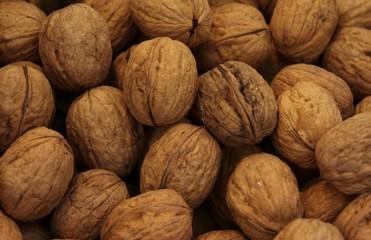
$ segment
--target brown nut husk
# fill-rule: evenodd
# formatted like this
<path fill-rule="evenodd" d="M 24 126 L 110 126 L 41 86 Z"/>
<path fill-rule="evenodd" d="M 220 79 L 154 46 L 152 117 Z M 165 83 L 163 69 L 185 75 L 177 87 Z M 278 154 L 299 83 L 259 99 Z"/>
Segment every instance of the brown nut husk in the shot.
<path fill-rule="evenodd" d="M 134 117 L 140 122 L 146 125 L 153 126 L 162 126 L 174 123 L 185 117 L 192 106 L 197 92 L 198 82 L 196 62 L 189 48 L 181 42 L 165 37 L 161 37 L 139 43 L 139 45 L 130 52 L 130 57 L 126 66 L 124 83 L 123 87 L 127 106 Z"/>
<path fill-rule="evenodd" d="M 90 168 L 100 168 L 112 171 L 121 177 L 127 176 L 137 164 L 144 146 L 144 133 L 143 126 L 132 117 L 125 104 L 124 96 L 123 92 L 118 89 L 107 86 L 100 86 L 87 91 L 74 101 L 68 111 L 66 120 L 67 136 L 76 156 Z"/>
<path fill-rule="evenodd" d="M 79 4 L 72 4 L 49 15 L 44 23 L 40 33 L 39 49 L 41 58 L 44 68 L 46 74 L 51 83 L 57 88 L 64 91 L 78 91 L 100 85 L 108 76 L 112 55 L 109 32 L 104 19 L 92 8 L 85 4 L 77 3 Z"/>
<path fill-rule="evenodd" d="M 370 153 L 371 149 L 371 112 L 356 114 L 356 115 L 346 120 L 333 128 L 323 135 L 319 141 L 316 148 L 316 157 L 322 178 L 332 184 L 340 191 L 346 194 L 358 194 L 369 191 L 371 190 L 371 157 Z"/>
<path fill-rule="evenodd" d="M 124 182 L 113 172 L 101 169 L 94 169 L 80 173 L 74 177 L 66 194 L 61 202 L 56 208 L 52 216 L 50 225 L 54 235 L 63 238 L 90 239 L 94 239 L 99 237 L 101 229 L 105 220 L 113 209 L 123 201 L 129 198 L 128 191 Z"/>
<path fill-rule="evenodd" d="M 131 51 L 138 45 L 133 45 L 128 49 L 117 56 L 114 60 L 111 66 L 111 75 L 112 85 L 117 88 L 121 90 L 125 89 L 124 88 L 123 84 L 124 84 L 125 75 L 125 71 L 127 66 L 128 61 L 130 57 Z"/>
<path fill-rule="evenodd" d="M 277 2 L 276 6 L 271 19 L 270 26 L 273 39 L 279 52 L 288 58 L 296 62 L 314 63 L 324 50 L 330 41 L 333 34 L 336 28 L 338 20 L 338 13 L 335 0 L 314 0 L 310 1 L 306 0 L 282 0 Z"/>
<path fill-rule="evenodd" d="M 271 239 L 288 223 L 294 219 L 302 217 L 303 213 L 303 207 L 300 199 L 300 195 L 297 182 L 295 176 L 290 169 L 289 166 L 273 155 L 262 153 L 258 153 L 243 158 L 229 179 L 227 187 L 226 201 L 233 217 L 243 232 L 251 239 Z"/>
<path fill-rule="evenodd" d="M 69 183 L 72 178 L 74 169 L 74 160 L 72 150 L 62 135 L 55 131 L 42 127 L 37 127 L 27 132 L 18 138 L 5 152 L 0 159 L 0 204 L 4 211 L 13 218 L 20 221 L 33 221 L 46 216 L 53 210 L 62 198 L 66 191 Z"/>
<path fill-rule="evenodd" d="M 371 112 L 371 95 L 369 96 L 368 96 L 364 98 L 357 104 L 355 108 L 355 112 L 356 114 L 366 112 Z"/>
<path fill-rule="evenodd" d="M 344 27 L 361 27 L 371 29 L 371 1 L 367 0 L 354 0 L 350 1 L 346 0 L 336 0 L 336 4 L 339 12 L 339 19 L 338 26 L 339 28 Z"/>
<path fill-rule="evenodd" d="M 42 72 L 32 67 L 26 66 L 15 66 L 13 63 L 0 69 L 0 120 L 0 152 L 5 151 L 15 139 L 30 129 L 40 126 L 48 126 L 52 121 L 55 109 L 53 92 L 50 84 L 48 80 Z"/>
<path fill-rule="evenodd" d="M 327 90 L 309 81 L 300 81 L 280 95 L 277 100 L 278 106 L 278 122 L 272 139 L 275 150 L 286 159 L 301 168 L 308 169 L 314 169 L 318 167 L 314 152 L 318 141 L 327 131 L 342 122 L 340 111 L 335 102 Z"/>
<path fill-rule="evenodd" d="M 52 236 L 49 230 L 45 226 L 38 222 L 19 222 L 18 225 L 23 237 L 23 240 L 49 240 L 53 237 Z"/>
<path fill-rule="evenodd" d="M 355 27 L 345 27 L 338 30 L 338 31 L 324 53 L 322 62 L 322 66 L 329 71 L 332 72 L 343 79 L 350 87 L 355 98 L 359 100 L 371 94 L 371 82 L 370 78 L 371 74 L 371 63 L 370 59 L 371 53 L 371 30 Z"/>
<path fill-rule="evenodd" d="M 249 5 L 256 7 L 258 7 L 258 5 L 257 0 L 208 0 L 209 4 L 211 8 L 226 4 L 233 3 L 241 3 Z"/>
<path fill-rule="evenodd" d="M 177 240 L 182 240 L 191 239 L 192 235 L 192 209 L 189 208 L 180 194 L 170 189 L 161 189 L 163 190 L 150 191 L 131 198 L 124 201 L 111 212 L 104 223 L 101 233 L 101 240 L 116 239 L 129 239 L 133 240 L 146 239 Z"/>
<path fill-rule="evenodd" d="M 171 127 L 156 141 L 151 145 L 145 157 L 141 167 L 140 178 L 140 188 L 142 193 L 153 190 L 165 188 L 170 188 L 180 193 L 189 206 L 193 209 L 197 207 L 207 198 L 215 183 L 220 166 L 221 152 L 219 145 L 210 135 L 205 128 L 185 123 L 180 123 Z"/>
<path fill-rule="evenodd" d="M 244 234 L 237 230 L 216 230 L 214 231 L 208 232 L 201 235 L 196 238 L 196 240 L 247 240 L 247 238 Z"/>
<path fill-rule="evenodd" d="M 13 1 L 9 2 L 0 2 L 0 64 L 5 64 L 20 61 L 30 61 L 35 62 L 40 59 L 38 48 L 40 29 L 41 31 L 42 24 L 46 17 L 45 13 L 33 4 L 20 1 Z"/>
<path fill-rule="evenodd" d="M 272 133 L 277 123 L 277 103 L 273 91 L 269 85 L 255 69 L 242 62 L 229 61 L 220 65 L 199 77 L 200 84 L 198 94 L 198 109 L 202 120 L 211 133 L 221 142 L 227 146 L 240 146 L 244 144 L 254 145 L 258 143 L 265 137 Z"/>
<path fill-rule="evenodd" d="M 22 234 L 16 223 L 10 218 L 3 213 L 4 212 L 0 210 L 0 239 L 24 240 L 23 239 Z"/>

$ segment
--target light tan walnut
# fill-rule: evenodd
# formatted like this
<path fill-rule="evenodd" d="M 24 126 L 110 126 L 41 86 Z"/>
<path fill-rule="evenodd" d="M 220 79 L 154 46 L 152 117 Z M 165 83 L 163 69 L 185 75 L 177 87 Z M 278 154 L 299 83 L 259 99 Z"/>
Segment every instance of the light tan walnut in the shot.
<path fill-rule="evenodd" d="M 15 222 L 10 218 L 3 213 L 4 212 L 0 210 L 0 239 L 4 239 L 19 240 L 23 240 L 22 234 L 19 228 Z"/>
<path fill-rule="evenodd" d="M 345 0 L 336 0 L 337 6 L 339 13 L 339 20 L 338 27 L 361 27 L 371 29 L 371 1 L 367 0 L 351 0 L 353 1 Z"/>
<path fill-rule="evenodd" d="M 244 234 L 237 230 L 216 230 L 214 231 L 208 232 L 201 235 L 196 238 L 196 240 L 247 240 L 247 238 Z"/>
<path fill-rule="evenodd" d="M 366 112 L 371 112 L 371 95 L 369 96 L 368 96 L 364 98 L 356 105 L 355 110 L 356 114 Z"/>

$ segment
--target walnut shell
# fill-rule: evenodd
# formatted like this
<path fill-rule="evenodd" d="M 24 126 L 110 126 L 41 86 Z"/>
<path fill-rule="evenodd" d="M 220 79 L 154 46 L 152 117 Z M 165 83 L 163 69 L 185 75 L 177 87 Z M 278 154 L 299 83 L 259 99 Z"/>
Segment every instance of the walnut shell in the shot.
<path fill-rule="evenodd" d="M 330 41 L 333 34 L 336 28 L 338 20 L 338 13 L 335 0 L 314 0 L 310 1 L 306 0 L 286 0 L 284 1 L 278 1 L 272 16 L 270 24 L 270 27 L 273 39 L 279 52 L 288 58 L 296 62 L 301 62 L 310 63 L 316 61 L 319 56 L 323 52 Z"/>
<path fill-rule="evenodd" d="M 371 112 L 371 95 L 369 96 L 368 96 L 364 98 L 356 105 L 355 110 L 356 114 L 366 112 Z"/>
<path fill-rule="evenodd" d="M 19 222 L 18 225 L 23 237 L 23 240 L 49 240 L 53 237 L 52 236 L 49 230 L 43 225 L 37 222 Z"/>
<path fill-rule="evenodd" d="M 140 43 L 136 48 L 132 50 L 126 67 L 123 87 L 127 106 L 134 117 L 140 122 L 146 125 L 153 126 L 162 126 L 177 122 L 184 117 L 192 106 L 195 97 L 197 93 L 198 83 L 196 62 L 189 48 L 179 41 L 173 40 L 167 37 L 160 37 Z"/>
<path fill-rule="evenodd" d="M 289 166 L 273 155 L 262 153 L 258 153 L 243 158 L 229 179 L 227 187 L 226 201 L 233 217 L 245 234 L 252 239 L 271 239 L 288 223 L 294 219 L 302 217 L 303 213 L 303 207 L 300 199 L 300 195 L 297 182 L 295 176 L 290 169 Z"/>
<path fill-rule="evenodd" d="M 356 115 L 346 120 L 333 128 L 323 135 L 319 141 L 316 148 L 316 157 L 322 178 L 328 181 L 336 187 L 340 191 L 346 194 L 359 194 L 371 190 L 371 123 L 371 112 L 356 114 Z"/>
<path fill-rule="evenodd" d="M 336 4 L 339 12 L 339 19 L 338 26 L 339 28 L 344 27 L 361 27 L 371 29 L 371 1 L 367 0 L 351 0 L 353 1 L 345 0 L 336 0 Z"/>
<path fill-rule="evenodd" d="M 42 67 L 37 64 L 27 61 L 18 61 L 20 62 L 15 62 L 7 65 L 10 66 L 15 66 L 26 67 L 30 67 L 35 69 L 43 73 L 44 73 L 44 71 Z"/>
<path fill-rule="evenodd" d="M 16 223 L 10 218 L 7 216 L 0 210 L 0 239 L 1 239 L 23 240 L 22 234 Z"/>
<path fill-rule="evenodd" d="M 241 3 L 249 5 L 256 7 L 258 7 L 258 5 L 257 0 L 208 0 L 209 4 L 211 8 L 226 4 L 233 3 Z"/>
<path fill-rule="evenodd" d="M 22 221 L 33 221 L 39 219 L 48 215 L 60 201 L 67 190 L 68 185 L 73 176 L 74 168 L 74 162 L 72 150 L 67 141 L 59 133 L 44 127 L 37 127 L 27 132 L 18 138 L 5 152 L 0 160 L 0 202 L 4 211 L 13 218 Z"/>
<path fill-rule="evenodd" d="M 108 76 L 112 55 L 109 32 L 104 19 L 92 8 L 85 4 L 72 4 L 49 15 L 44 23 L 40 33 L 39 49 L 41 58 L 45 72 L 51 82 L 56 88 L 66 91 L 78 91 L 100 85 Z"/>
<path fill-rule="evenodd" d="M 125 104 L 124 96 L 123 92 L 115 88 L 107 86 L 100 86 L 87 91 L 74 101 L 68 111 L 66 121 L 68 139 L 76 155 L 90 168 L 100 168 L 112 171 L 122 177 L 129 175 L 138 162 L 144 146 L 144 133 L 143 126 L 132 117 Z"/>
<path fill-rule="evenodd" d="M 169 128 L 167 132 L 151 145 L 145 157 L 141 168 L 140 177 L 140 188 L 142 193 L 156 189 L 169 188 L 179 192 L 191 208 L 196 208 L 206 199 L 215 183 L 220 166 L 221 152 L 219 145 L 210 135 L 204 127 L 200 127 L 185 123 L 179 123 Z"/>
<path fill-rule="evenodd" d="M 121 90 L 124 90 L 124 85 L 123 87 L 125 76 L 125 72 L 127 65 L 131 52 L 137 45 L 133 45 L 128 49 L 117 56 L 114 60 L 111 66 L 112 81 L 112 85 L 117 88 Z"/>
<path fill-rule="evenodd" d="M 196 238 L 196 240 L 247 240 L 247 238 L 244 234 L 239 231 L 235 230 L 217 230 L 209 232 L 208 232 L 201 235 Z"/>
<path fill-rule="evenodd" d="M 340 111 L 335 102 L 327 90 L 309 81 L 300 81 L 293 86 L 282 93 L 277 99 L 278 105 L 278 119 L 277 126 L 273 135 L 273 145 L 276 151 L 286 159 L 299 167 L 306 169 L 313 169 L 318 168 L 314 151 L 318 141 L 325 133 L 333 127 L 342 122 Z"/>
<path fill-rule="evenodd" d="M 33 4 L 39 7 L 40 7 L 41 3 L 41 0 L 0 0 L 0 3 L 5 2 L 10 2 L 19 1 L 28 2 Z"/>
<path fill-rule="evenodd" d="M 50 84 L 48 80 L 42 72 L 32 67 L 26 66 L 17 66 L 10 64 L 0 69 L 0 120 L 0 152 L 5 151 L 15 139 L 30 129 L 40 126 L 48 126 L 52 121 L 55 109 L 53 92 Z"/>
<path fill-rule="evenodd" d="M 276 126 L 277 118 L 277 103 L 273 91 L 269 85 L 255 69 L 242 62 L 229 61 L 218 66 L 199 77 L 200 84 L 198 94 L 198 109 L 202 120 L 207 127 L 216 138 L 218 140 L 224 144 L 231 147 L 246 144 L 253 145 L 258 143 L 265 137 L 271 134 Z"/>
<path fill-rule="evenodd" d="M 163 190 L 150 191 L 131 198 L 124 201 L 111 212 L 104 223 L 101 233 L 101 240 L 114 239 L 130 239 L 132 240 L 147 239 L 176 240 L 191 239 L 192 235 L 192 210 L 187 205 L 180 194 L 170 189 L 161 189 Z"/>

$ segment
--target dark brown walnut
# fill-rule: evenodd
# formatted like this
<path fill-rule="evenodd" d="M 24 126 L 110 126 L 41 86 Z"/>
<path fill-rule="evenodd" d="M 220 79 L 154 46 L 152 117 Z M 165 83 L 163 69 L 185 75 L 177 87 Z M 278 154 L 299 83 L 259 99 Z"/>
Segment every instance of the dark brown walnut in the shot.
<path fill-rule="evenodd" d="M 87 91 L 74 101 L 68 111 L 66 120 L 67 136 L 76 156 L 86 164 L 90 168 L 100 168 L 112 171 L 121 177 L 127 176 L 137 164 L 144 146 L 144 133 L 143 126 L 132 117 L 125 104 L 124 95 L 122 91 L 113 87 L 105 86 L 100 86 Z"/>
<path fill-rule="evenodd" d="M 10 218 L 7 216 L 0 210 L 0 239 L 1 239 L 23 240 L 22 234 L 16 223 Z"/>
<path fill-rule="evenodd" d="M 330 129 L 342 122 L 340 111 L 335 101 L 327 90 L 309 81 L 300 81 L 293 86 L 282 93 L 277 99 L 278 105 L 278 122 L 272 139 L 275 150 L 286 159 L 301 168 L 308 169 L 314 169 L 318 167 L 315 156 L 315 151 L 318 140 Z"/>
<path fill-rule="evenodd" d="M 0 64 L 5 64 L 20 61 L 29 61 L 36 62 L 40 58 L 38 49 L 39 35 L 42 25 L 42 23 L 46 17 L 45 13 L 33 4 L 21 1 L 1 2 L 0 0 Z"/>
<path fill-rule="evenodd" d="M 210 35 L 208 41 L 195 50 L 195 54 L 200 71 L 205 72 L 229 60 L 244 62 L 256 68 L 267 59 L 271 51 L 271 38 L 269 29 L 261 12 L 256 8 L 245 4 L 237 3 L 231 3 L 216 7 L 212 11 L 212 26 Z"/>
<path fill-rule="evenodd" d="M 329 223 L 323 222 L 318 219 L 300 218 L 295 220 L 294 220 L 285 226 L 277 235 L 273 240 L 288 240 L 286 239 L 295 240 L 306 240 L 323 239 L 340 240 L 344 240 L 342 233 L 333 225 Z"/>
<path fill-rule="evenodd" d="M 44 23 L 40 33 L 39 49 L 41 58 L 45 72 L 51 82 L 56 88 L 66 91 L 78 91 L 100 85 L 108 76 L 112 55 L 109 32 L 105 21 L 94 9 L 87 5 L 81 4 L 72 4 L 49 15 Z"/>
<path fill-rule="evenodd" d="M 211 8 L 226 4 L 233 3 L 241 3 L 249 5 L 256 7 L 258 7 L 258 5 L 257 0 L 208 0 L 209 4 Z"/>
<path fill-rule="evenodd" d="M 371 112 L 371 95 L 369 96 L 368 96 L 364 98 L 356 105 L 355 110 L 356 114 L 366 112 Z"/>
<path fill-rule="evenodd" d="M 371 1 L 367 0 L 355 0 L 351 1 L 345 0 L 336 0 L 337 7 L 339 12 L 339 20 L 338 27 L 361 27 L 371 29 Z"/>
<path fill-rule="evenodd" d="M 47 216 L 56 206 L 62 198 L 67 190 L 68 185 L 73 176 L 74 168 L 74 160 L 72 150 L 62 135 L 55 131 L 42 127 L 37 127 L 27 132 L 18 138 L 5 152 L 0 159 L 0 203 L 2 208 L 8 215 L 17 220 L 22 221 L 33 221 Z"/>
<path fill-rule="evenodd" d="M 333 34 L 336 28 L 338 20 L 338 13 L 335 0 L 314 0 L 310 1 L 306 0 L 281 0 L 278 1 L 272 16 L 270 24 L 271 33 L 278 51 L 288 58 L 296 62 L 310 63 L 315 62 L 324 50 L 330 41 Z"/>
<path fill-rule="evenodd" d="M 285 67 L 281 70 L 274 78 L 271 83 L 271 86 L 277 98 L 281 93 L 290 88 L 298 82 L 303 81 L 307 81 L 312 82 L 326 89 L 334 99 L 336 103 L 340 110 L 343 119 L 349 118 L 354 115 L 353 96 L 351 90 L 344 80 L 332 73 L 320 67 L 314 65 L 306 64 L 296 64 Z"/>
<path fill-rule="evenodd" d="M 246 144 L 253 145 L 258 143 L 265 137 L 272 133 L 277 123 L 277 103 L 273 91 L 267 82 L 261 76 L 257 71 L 245 63 L 233 61 L 229 61 L 212 69 L 199 77 L 200 84 L 198 94 L 198 110 L 202 120 L 211 133 L 221 142 L 226 145 L 231 147 Z"/>
<path fill-rule="evenodd" d="M 124 182 L 113 172 L 101 169 L 94 169 L 79 173 L 74 177 L 64 198 L 56 208 L 52 216 L 50 224 L 53 232 L 55 236 L 62 238 L 89 239 L 95 239 L 99 237 L 101 229 L 105 220 L 113 209 L 123 201 L 129 198 L 128 191 Z"/>
<path fill-rule="evenodd" d="M 11 64 L 0 69 L 0 120 L 0 152 L 5 151 L 15 139 L 30 129 L 39 126 L 48 126 L 52 121 L 55 109 L 53 92 L 48 80 L 42 72 L 32 67 L 26 66 L 18 66 Z"/>
<path fill-rule="evenodd" d="M 23 238 L 23 240 L 49 240 L 53 237 L 52 236 L 49 230 L 45 226 L 38 222 L 19 222 L 18 225 L 22 234 Z"/>
<path fill-rule="evenodd" d="M 191 239 L 192 235 L 192 209 L 188 207 L 181 195 L 170 189 L 162 189 L 141 194 L 135 197 L 125 200 L 112 211 L 104 223 L 100 236 L 101 240 L 116 239 L 129 239 L 134 240 L 147 239 L 176 240 L 184 240 Z"/>
<path fill-rule="evenodd" d="M 329 45 L 326 50 L 323 57 L 322 64 L 324 68 L 342 78 L 350 87 L 355 98 L 359 100 L 371 94 L 371 82 L 370 78 L 371 74 L 371 30 L 355 27 L 343 27 L 337 32 L 333 40 Z"/>
<path fill-rule="evenodd" d="M 133 45 L 128 49 L 117 56 L 114 60 L 111 66 L 111 75 L 112 84 L 113 86 L 122 90 L 124 89 L 124 85 L 123 87 L 125 76 L 125 72 L 127 65 L 131 52 L 137 45 Z"/>
<path fill-rule="evenodd" d="M 197 93 L 198 83 L 196 61 L 189 48 L 181 42 L 165 37 L 161 37 L 145 41 L 140 44 L 130 52 L 130 57 L 126 67 L 123 87 L 127 106 L 134 117 L 140 122 L 146 125 L 153 126 L 162 126 L 174 123 L 185 117 L 192 106 Z"/>
<path fill-rule="evenodd" d="M 254 240 L 259 239 L 263 240 L 268 239 L 272 239 L 286 224 L 295 219 L 303 216 L 303 208 L 300 197 L 297 181 L 289 166 L 273 155 L 262 153 L 258 153 L 243 158 L 229 179 L 227 187 L 226 201 L 233 217 L 243 232 L 250 238 Z"/>
<path fill-rule="evenodd" d="M 370 153 L 371 149 L 371 112 L 356 114 L 356 115 L 346 120 L 333 128 L 323 135 L 319 141 L 316 148 L 316 157 L 322 178 L 332 184 L 340 191 L 346 194 L 358 194 L 369 191 L 371 190 L 371 157 Z"/>
<path fill-rule="evenodd" d="M 209 232 L 208 232 L 197 237 L 196 240 L 247 240 L 247 238 L 242 232 L 235 230 L 217 230 Z"/>

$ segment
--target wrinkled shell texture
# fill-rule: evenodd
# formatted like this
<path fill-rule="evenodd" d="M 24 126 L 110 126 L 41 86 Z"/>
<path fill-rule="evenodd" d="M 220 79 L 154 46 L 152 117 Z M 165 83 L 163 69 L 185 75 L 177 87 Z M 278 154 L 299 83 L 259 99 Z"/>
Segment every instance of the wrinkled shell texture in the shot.
<path fill-rule="evenodd" d="M 229 180 L 227 188 L 226 201 L 234 219 L 245 234 L 252 239 L 271 239 L 288 223 L 294 219 L 302 217 L 303 213 L 303 207 L 300 198 L 297 181 L 289 166 L 276 157 L 272 155 L 264 153 L 259 153 L 245 157 L 239 164 L 231 176 Z"/>
<path fill-rule="evenodd" d="M 109 215 L 103 226 L 101 233 L 101 240 L 117 240 L 121 239 L 142 240 L 160 239 L 163 240 L 182 240 L 191 239 L 192 235 L 192 219 L 193 211 L 187 205 L 181 196 L 173 190 L 167 189 L 162 189 L 141 194 L 124 201 L 113 210 Z"/>
<path fill-rule="evenodd" d="M 7 216 L 0 210 L 0 239 L 1 239 L 23 240 L 22 234 L 16 223 L 10 218 Z"/>
<path fill-rule="evenodd" d="M 54 212 L 51 221 L 51 229 L 55 235 L 62 238 L 93 239 L 99 237 L 100 231 L 105 220 L 113 209 L 123 201 L 129 198 L 128 191 L 125 184 L 117 175 L 112 172 L 100 169 L 93 169 L 76 175 L 70 186 L 68 191 L 63 199 Z"/>
<path fill-rule="evenodd" d="M 221 152 L 219 145 L 210 135 L 205 128 L 184 123 L 180 123 L 172 127 L 155 142 L 150 147 L 143 162 L 140 173 L 140 188 L 142 193 L 153 190 L 164 188 L 169 188 L 179 192 L 191 208 L 196 208 L 206 199 L 215 183 L 220 166 Z"/>
<path fill-rule="evenodd" d="M 119 176 L 127 176 L 137 164 L 144 145 L 144 133 L 143 126 L 132 117 L 125 104 L 124 96 L 123 92 L 115 88 L 107 86 L 100 86 L 87 91 L 78 98 L 70 107 L 66 119 L 67 135 L 76 155 L 90 168 L 101 168 L 115 172 Z"/>
<path fill-rule="evenodd" d="M 126 71 L 127 64 L 130 57 L 131 52 L 135 47 L 134 45 L 127 50 L 118 55 L 113 62 L 111 68 L 111 70 L 113 77 L 112 76 L 113 86 L 114 86 L 119 89 L 122 90 L 124 89 L 125 69 Z"/>
<path fill-rule="evenodd" d="M 302 168 L 309 169 L 313 169 L 318 167 L 315 157 L 315 150 L 318 140 L 329 130 L 333 127 L 342 122 L 340 111 L 331 95 L 323 88 L 313 83 L 305 81 L 302 81 L 297 83 L 291 88 L 283 92 L 278 98 L 278 123 L 272 138 L 274 147 L 277 152 L 291 162 Z"/>
<path fill-rule="evenodd" d="M 345 0 L 336 0 L 337 6 L 339 13 L 339 18 L 338 27 L 361 27 L 371 29 L 371 1 L 367 0 L 351 0 L 353 1 Z"/>
<path fill-rule="evenodd" d="M 42 23 L 46 17 L 45 13 L 33 4 L 19 1 L 14 1 L 10 2 L 0 3 L 0 63 L 10 63 L 18 61 L 35 61 L 39 60 L 39 50 L 38 52 L 39 35 L 42 25 Z"/>
<path fill-rule="evenodd" d="M 173 40 L 167 37 L 161 37 L 145 41 L 140 44 L 132 51 L 125 70 L 124 89 L 126 103 L 133 116 L 140 122 L 146 125 L 153 126 L 162 126 L 177 122 L 185 116 L 192 106 L 195 97 L 197 93 L 198 84 L 197 69 L 195 58 L 189 48 L 179 41 Z"/>
<path fill-rule="evenodd" d="M 52 89 L 48 80 L 42 72 L 31 67 L 9 65 L 0 69 L 0 120 L 0 152 L 5 151 L 15 139 L 30 129 L 39 126 L 48 126 L 52 119 L 55 110 L 54 103 L 54 99 Z"/>
<path fill-rule="evenodd" d="M 66 191 L 73 174 L 74 168 L 74 162 L 72 150 L 62 135 L 52 130 L 42 127 L 37 127 L 27 132 L 16 140 L 6 151 L 0 159 L 0 204 L 4 211 L 13 218 L 22 221 L 33 221 L 46 216 L 53 210 L 62 198 Z"/>
<path fill-rule="evenodd" d="M 366 97 L 363 99 L 356 105 L 355 110 L 356 114 L 366 112 L 371 112 L 371 95 L 367 97 Z"/>
<path fill-rule="evenodd" d="M 371 157 L 370 153 L 371 149 L 371 112 L 356 114 L 356 115 L 346 120 L 333 128 L 325 134 L 321 138 L 317 145 L 316 152 L 316 157 L 322 178 L 330 182 L 340 191 L 346 194 L 358 194 L 371 190 Z"/>
<path fill-rule="evenodd" d="M 335 0 L 282 0 L 278 1 L 272 16 L 270 27 L 273 39 L 279 52 L 288 58 L 296 62 L 301 62 L 310 63 L 315 61 L 325 49 L 331 39 L 331 37 L 336 28 L 338 17 L 338 12 L 336 6 Z"/>
<path fill-rule="evenodd" d="M 85 4 L 72 4 L 49 15 L 43 25 L 40 35 L 39 46 L 40 54 L 46 75 L 53 85 L 57 88 L 66 91 L 77 91 L 96 86 L 101 84 L 108 76 L 112 55 L 109 32 L 104 19 L 93 9 Z"/>
<path fill-rule="evenodd" d="M 168 37 L 172 39 L 180 41 L 192 48 L 197 46 L 206 41 L 210 34 L 211 20 L 211 11 L 207 0 L 194 0 L 190 1 L 168 0 L 143 0 L 139 1 L 135 0 L 129 0 L 130 8 L 132 12 L 132 18 L 140 30 L 146 35 L 151 38 L 162 37 Z"/>
<path fill-rule="evenodd" d="M 235 2 L 237 3 L 241 3 L 249 5 L 256 7 L 258 7 L 258 5 L 257 0 L 208 0 L 210 6 L 213 7 L 226 4 Z"/>
<path fill-rule="evenodd" d="M 37 222 L 18 222 L 18 225 L 21 231 L 23 238 L 23 240 L 49 240 L 53 237 L 52 236 L 48 229 L 43 225 Z"/>
<path fill-rule="evenodd" d="M 198 109 L 202 120 L 213 135 L 221 142 L 226 145 L 231 147 L 246 144 L 252 145 L 258 143 L 265 137 L 272 133 L 277 123 L 277 103 L 273 91 L 269 85 L 255 69 L 242 62 L 229 61 L 216 67 L 210 71 L 200 76 L 199 79 L 200 83 L 198 95 Z"/>
<path fill-rule="evenodd" d="M 196 240 L 245 240 L 248 238 L 244 236 L 244 234 L 239 231 L 235 230 L 218 230 L 214 231 L 208 232 L 197 237 Z"/>
<path fill-rule="evenodd" d="M 286 225 L 284 229 L 273 239 L 276 240 L 312 240 L 316 239 L 327 240 L 345 240 L 341 232 L 333 225 L 329 223 L 322 222 L 321 220 L 315 219 L 300 218 L 293 221 Z"/>
<path fill-rule="evenodd" d="M 334 99 L 341 112 L 343 119 L 351 117 L 354 113 L 353 99 L 353 95 L 349 87 L 346 82 L 334 74 L 314 65 L 306 64 L 295 64 L 286 67 L 279 71 L 272 81 L 271 86 L 277 98 L 281 93 L 295 85 L 298 82 L 303 81 L 307 81 L 312 82 L 328 90 L 331 95 Z"/>
<path fill-rule="evenodd" d="M 324 54 L 322 64 L 324 68 L 342 78 L 350 87 L 356 99 L 361 99 L 366 96 L 371 95 L 371 63 L 370 59 L 371 53 L 371 30 L 354 27 L 346 27 L 340 29 L 336 34 L 333 40 L 327 48 Z"/>

